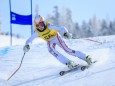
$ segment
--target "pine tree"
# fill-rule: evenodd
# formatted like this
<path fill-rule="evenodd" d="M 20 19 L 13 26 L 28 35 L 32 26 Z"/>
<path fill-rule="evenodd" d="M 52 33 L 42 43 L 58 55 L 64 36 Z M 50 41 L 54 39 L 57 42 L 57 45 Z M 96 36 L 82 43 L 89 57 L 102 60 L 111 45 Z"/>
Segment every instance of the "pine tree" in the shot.
<path fill-rule="evenodd" d="M 107 25 L 107 21 L 105 20 L 103 20 L 101 24 L 102 26 L 101 31 L 101 35 L 105 35 L 103 36 L 108 35 L 109 35 L 108 30 L 109 30 L 109 26 Z"/>

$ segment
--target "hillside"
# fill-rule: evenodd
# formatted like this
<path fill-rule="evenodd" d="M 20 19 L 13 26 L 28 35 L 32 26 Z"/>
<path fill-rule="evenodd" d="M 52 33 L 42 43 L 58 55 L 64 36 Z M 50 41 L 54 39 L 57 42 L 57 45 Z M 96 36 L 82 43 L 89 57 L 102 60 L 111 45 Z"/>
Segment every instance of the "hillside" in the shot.
<path fill-rule="evenodd" d="M 82 39 L 76 39 L 64 40 L 66 41 L 68 46 L 73 49 L 82 51 L 92 56 L 93 59 L 98 61 L 97 63 L 90 68 L 82 72 L 78 71 L 73 72 L 69 73 L 64 76 L 60 76 L 59 73 L 62 70 L 67 70 L 67 67 L 64 65 L 58 62 L 47 50 L 47 45 L 45 42 L 41 42 L 37 44 L 32 44 L 30 45 L 31 49 L 25 56 L 23 62 L 23 63 L 19 71 L 8 81 L 5 80 L 19 67 L 19 66 L 21 59 L 23 55 L 23 49 L 22 51 L 23 45 L 11 46 L 5 46 L 0 48 L 0 86 L 115 86 L 115 57 L 114 59 L 115 55 L 115 35 L 111 36 L 107 36 L 90 38 L 88 38 L 98 41 L 103 42 L 102 44 L 98 44 L 98 43 Z M 77 63 L 82 64 L 87 64 L 76 57 L 71 56 L 67 54 L 61 49 L 58 47 L 56 47 L 57 50 L 62 53 L 69 58 Z"/>
<path fill-rule="evenodd" d="M 9 35 L 0 35 L 0 47 L 3 47 L 10 46 L 10 43 L 11 39 Z M 13 36 L 12 39 L 12 44 L 13 46 L 20 45 L 24 45 L 27 39 L 21 38 L 22 37 L 19 38 L 15 36 Z M 34 39 L 33 44 L 40 43 L 41 43 L 45 41 L 39 38 L 36 39 L 35 40 Z M 38 41 L 38 39 L 39 39 L 39 40 Z"/>

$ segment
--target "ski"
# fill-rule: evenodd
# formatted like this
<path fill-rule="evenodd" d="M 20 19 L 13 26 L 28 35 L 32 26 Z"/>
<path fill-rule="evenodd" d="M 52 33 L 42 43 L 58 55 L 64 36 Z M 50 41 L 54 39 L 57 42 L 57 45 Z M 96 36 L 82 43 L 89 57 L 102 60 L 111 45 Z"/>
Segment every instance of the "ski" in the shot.
<path fill-rule="evenodd" d="M 62 76 L 68 73 L 79 70 L 84 71 L 84 70 L 89 68 L 92 64 L 96 63 L 98 61 L 94 61 L 89 65 L 78 65 L 72 69 L 67 70 L 63 71 L 61 71 L 60 70 L 59 75 Z"/>
<path fill-rule="evenodd" d="M 87 69 L 95 63 L 98 61 L 93 61 L 90 65 L 86 65 L 81 67 L 81 69 L 83 72 L 86 68 Z"/>
<path fill-rule="evenodd" d="M 60 71 L 59 75 L 60 73 L 60 76 L 62 76 L 66 74 L 74 71 L 81 70 L 81 69 L 83 66 L 84 65 L 78 65 L 72 69 L 66 70 L 64 71 Z M 84 67 L 85 67 L 86 66 L 84 66 Z"/>

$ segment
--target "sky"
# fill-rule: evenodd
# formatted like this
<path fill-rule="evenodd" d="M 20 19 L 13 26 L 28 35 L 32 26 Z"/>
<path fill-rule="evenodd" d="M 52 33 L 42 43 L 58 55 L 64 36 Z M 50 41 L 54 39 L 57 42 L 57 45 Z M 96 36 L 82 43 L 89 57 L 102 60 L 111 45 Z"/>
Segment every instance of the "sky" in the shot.
<path fill-rule="evenodd" d="M 33 18 L 35 15 L 35 8 L 37 4 L 39 7 L 39 14 L 45 17 L 48 15 L 46 14 L 51 14 L 53 15 L 54 6 L 58 6 L 59 7 L 59 11 L 62 12 L 63 12 L 63 9 L 70 8 L 72 12 L 72 18 L 74 22 L 79 22 L 77 23 L 81 24 L 83 20 L 87 21 L 95 15 L 96 15 L 98 19 L 104 19 L 108 18 L 113 21 L 114 19 L 115 21 L 115 4 L 114 6 L 115 0 L 70 0 L 72 1 L 68 0 L 48 0 L 50 1 L 44 0 L 32 0 L 32 10 Z M 10 20 L 9 15 L 10 17 L 9 12 L 10 14 L 9 5 L 9 0 L 0 0 L 0 18 L 2 21 L 2 26 L 1 24 L 2 31 L 10 32 Z M 20 14 L 26 15 L 30 14 L 30 4 L 29 0 L 11 0 L 12 5 L 11 7 L 12 11 L 16 12 Z M 29 30 L 27 29 L 32 27 L 28 26 L 23 26 L 23 29 L 21 26 L 17 25 L 12 25 L 13 29 L 14 27 L 13 31 L 14 33 L 18 33 L 24 36 L 27 37 L 28 37 L 28 36 L 24 34 L 25 35 L 23 35 L 22 31 L 23 31 L 28 34 L 30 35 L 30 28 Z"/>
<path fill-rule="evenodd" d="M 63 64 L 62 64 L 54 57 L 48 51 L 46 42 L 42 42 L 38 40 L 38 43 L 36 44 L 31 44 L 30 47 L 30 51 L 25 54 L 21 67 L 19 68 L 22 57 L 24 53 L 23 50 L 23 40 L 20 40 L 20 44 L 22 41 L 22 45 L 18 45 L 8 46 L 1 47 L 1 44 L 0 47 L 0 86 L 115 86 L 115 39 L 115 35 L 111 36 L 105 36 L 90 38 L 91 39 L 98 41 L 103 42 L 102 44 L 98 44 L 98 43 L 82 39 L 77 39 L 65 40 L 69 48 L 76 50 L 78 50 L 83 52 L 86 54 L 91 56 L 93 60 L 97 60 L 98 61 L 89 68 L 84 71 L 81 71 L 77 70 L 64 75 L 65 76 L 60 76 L 58 72 L 68 70 L 67 66 Z M 77 64 L 87 65 L 86 64 L 86 62 L 73 56 L 68 54 L 59 47 L 57 45 L 55 49 L 65 56 L 69 59 L 73 61 Z M 12 77 L 8 82 L 7 80 L 18 68 L 20 69 L 12 76 Z M 1 42 L 5 45 L 6 43 L 5 41 Z M 6 37 L 6 41 L 8 40 Z M 0 37 L 1 39 L 1 35 Z"/>

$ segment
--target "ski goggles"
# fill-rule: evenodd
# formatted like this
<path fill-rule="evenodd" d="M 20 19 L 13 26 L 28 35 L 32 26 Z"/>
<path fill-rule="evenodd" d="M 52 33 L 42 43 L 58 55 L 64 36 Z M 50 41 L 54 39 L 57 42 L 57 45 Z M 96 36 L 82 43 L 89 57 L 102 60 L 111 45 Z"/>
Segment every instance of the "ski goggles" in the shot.
<path fill-rule="evenodd" d="M 36 27 L 39 28 L 43 28 L 44 26 L 44 22 L 38 22 L 40 23 L 36 24 Z"/>

